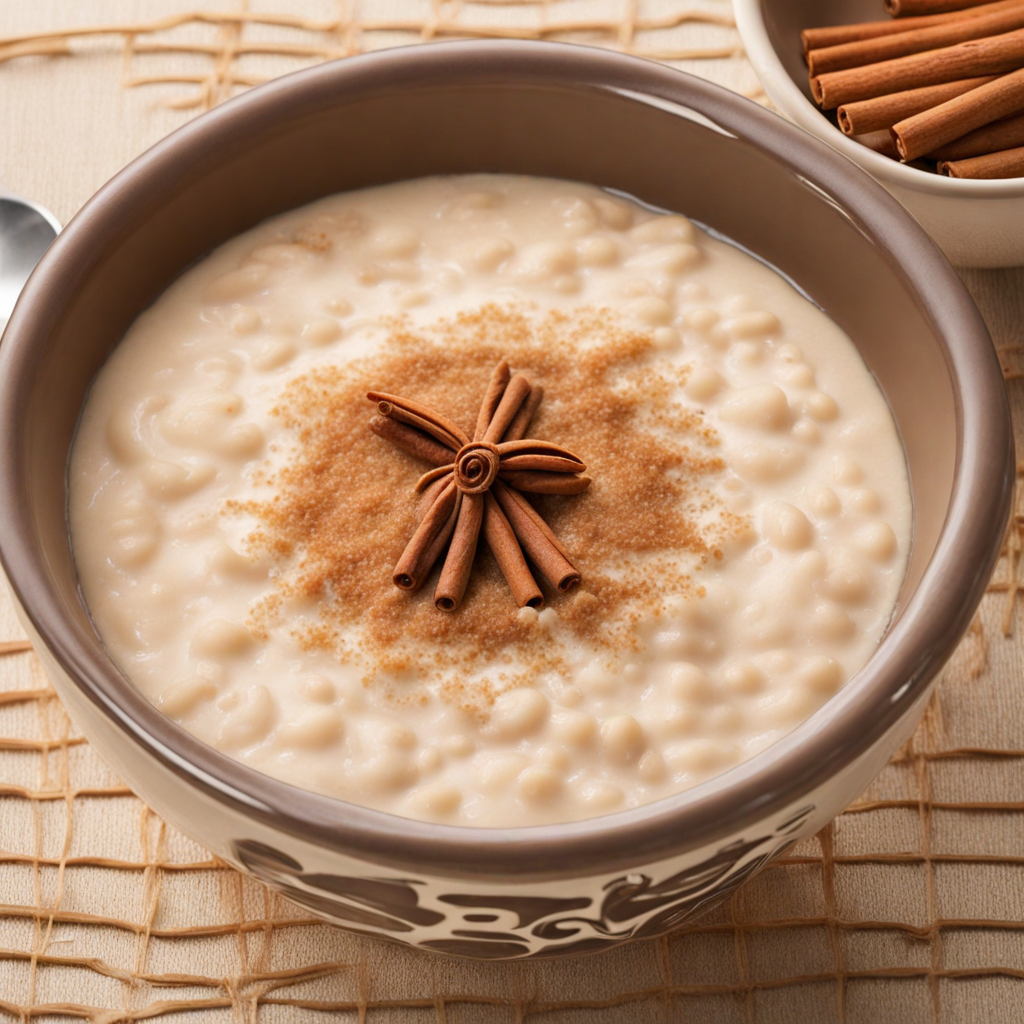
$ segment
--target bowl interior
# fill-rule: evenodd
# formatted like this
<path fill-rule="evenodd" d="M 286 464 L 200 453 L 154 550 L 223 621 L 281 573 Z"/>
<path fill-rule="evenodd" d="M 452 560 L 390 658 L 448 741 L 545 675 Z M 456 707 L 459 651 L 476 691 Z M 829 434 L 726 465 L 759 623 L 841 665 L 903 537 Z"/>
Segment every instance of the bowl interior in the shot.
<path fill-rule="evenodd" d="M 234 101 L 161 143 L 99 194 L 59 238 L 24 293 L 0 352 L 0 470 L 7 474 L 1 511 L 11 519 L 0 544 L 8 573 L 37 627 L 68 671 L 153 731 L 237 781 L 255 774 L 212 752 L 200 753 L 121 679 L 99 645 L 79 595 L 66 522 L 66 464 L 77 421 L 90 382 L 133 320 L 184 269 L 218 244 L 273 215 L 335 192 L 425 175 L 499 171 L 581 180 L 628 193 L 650 204 L 687 214 L 751 250 L 789 276 L 851 336 L 890 402 L 905 442 L 916 508 L 915 543 L 899 606 L 912 600 L 933 557 L 954 495 L 962 424 L 958 374 L 936 321 L 943 314 L 945 332 L 985 337 L 983 327 L 937 250 L 886 194 L 859 170 L 781 121 L 722 90 L 651 65 L 567 47 L 451 44 L 413 56 L 380 55 L 302 73 Z M 872 728 L 900 711 L 890 691 L 944 653 L 945 637 L 925 654 L 911 650 L 887 665 L 887 701 L 871 711 Z M 908 266 L 950 286 L 934 290 L 950 306 L 939 312 L 921 297 Z M 934 606 L 951 643 L 964 627 L 945 599 Z M 802 770 L 819 772 L 836 745 L 821 732 L 822 753 L 809 752 Z M 799 0 L 787 26 L 813 15 L 814 0 Z M 1008 434 L 991 454 L 996 466 L 1008 458 Z M 738 805 L 764 799 L 763 790 L 753 783 Z M 651 833 L 649 842 L 681 843 L 679 828 L 671 836 Z M 730 826 L 722 811 L 708 829 Z M 798 172 L 787 156 L 802 148 Z M 997 486 L 988 505 L 1006 501 Z M 277 791 L 266 779 L 261 792 Z"/>

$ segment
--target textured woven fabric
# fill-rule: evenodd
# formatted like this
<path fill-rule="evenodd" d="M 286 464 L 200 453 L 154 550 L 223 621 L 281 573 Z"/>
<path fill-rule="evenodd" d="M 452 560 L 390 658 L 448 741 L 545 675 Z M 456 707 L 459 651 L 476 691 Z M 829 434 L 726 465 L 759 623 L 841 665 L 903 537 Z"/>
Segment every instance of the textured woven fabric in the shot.
<path fill-rule="evenodd" d="M 1018 612 L 1023 515 L 1017 514 L 990 593 L 912 741 L 847 813 L 757 878 L 724 907 L 680 933 L 593 957 L 541 963 L 481 964 L 443 959 L 352 936 L 319 922 L 223 865 L 159 820 L 108 771 L 71 725 L 24 642 L 6 596 L 0 600 L 0 695 L 0 1021 L 84 1019 L 109 1023 L 155 1017 L 171 1022 L 287 1022 L 317 1019 L 312 1010 L 333 1010 L 332 1020 L 389 1024 L 581 1024 L 585 1022 L 881 1022 L 1017 1022 L 1024 993 L 1024 625 Z M 647 54 L 757 98 L 757 82 L 739 47 L 727 0 L 363 0 L 255 0 L 198 6 L 194 0 L 0 0 L 0 50 L 0 187 L 34 197 L 66 221 L 101 183 L 139 152 L 202 110 L 259 81 L 314 62 L 375 48 L 461 34 L 569 38 Z M 1024 424 L 1024 269 L 965 273 L 1003 355 L 1018 427 Z"/>

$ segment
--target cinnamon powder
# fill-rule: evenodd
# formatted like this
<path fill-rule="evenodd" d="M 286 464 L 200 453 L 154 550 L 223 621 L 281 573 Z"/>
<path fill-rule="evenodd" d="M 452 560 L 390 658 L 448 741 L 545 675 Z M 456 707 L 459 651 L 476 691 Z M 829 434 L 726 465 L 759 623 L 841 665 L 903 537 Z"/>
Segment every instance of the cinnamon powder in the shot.
<path fill-rule="evenodd" d="M 717 556 L 724 538 L 747 524 L 721 508 L 707 487 L 725 465 L 716 453 L 717 437 L 700 415 L 674 402 L 686 370 L 653 363 L 651 336 L 621 327 L 611 311 L 591 309 L 541 315 L 520 309 L 490 305 L 422 330 L 397 320 L 379 355 L 317 370 L 288 383 L 275 411 L 294 447 L 280 470 L 264 470 L 259 478 L 273 494 L 265 500 L 231 504 L 228 511 L 249 513 L 257 524 L 247 541 L 253 553 L 267 551 L 277 560 L 277 595 L 255 607 L 250 626 L 263 635 L 283 625 L 306 649 L 328 649 L 341 660 L 357 659 L 367 666 L 367 679 L 399 691 L 425 669 L 444 677 L 443 695 L 457 704 L 479 708 L 501 690 L 543 672 L 566 672 L 560 640 L 604 649 L 614 662 L 638 646 L 635 625 L 641 616 L 659 610 L 669 595 L 699 591 L 691 572 Z M 528 436 L 556 439 L 584 459 L 593 486 L 579 496 L 530 496 L 582 571 L 582 585 L 566 596 L 547 590 L 546 599 L 559 618 L 555 633 L 522 619 L 487 546 L 481 544 L 465 598 L 455 613 L 440 613 L 433 604 L 434 576 L 412 595 L 393 586 L 392 570 L 417 522 L 417 499 L 412 486 L 426 467 L 370 432 L 366 391 L 380 387 L 415 398 L 470 429 L 493 366 L 503 357 L 545 389 L 545 397 Z"/>

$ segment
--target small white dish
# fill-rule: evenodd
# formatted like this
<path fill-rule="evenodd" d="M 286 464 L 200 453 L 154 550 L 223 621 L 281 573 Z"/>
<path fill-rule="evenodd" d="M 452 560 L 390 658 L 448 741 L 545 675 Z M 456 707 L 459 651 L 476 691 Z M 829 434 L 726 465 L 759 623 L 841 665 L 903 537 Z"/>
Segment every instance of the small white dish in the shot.
<path fill-rule="evenodd" d="M 955 265 L 965 267 L 998 267 L 1024 264 L 1024 178 L 993 180 L 953 179 L 906 166 L 875 152 L 846 136 L 825 117 L 811 99 L 799 35 L 801 28 L 881 19 L 885 16 L 878 0 L 733 0 L 738 30 L 755 71 L 772 103 L 790 120 L 857 163 L 899 200 L 919 221 Z"/>

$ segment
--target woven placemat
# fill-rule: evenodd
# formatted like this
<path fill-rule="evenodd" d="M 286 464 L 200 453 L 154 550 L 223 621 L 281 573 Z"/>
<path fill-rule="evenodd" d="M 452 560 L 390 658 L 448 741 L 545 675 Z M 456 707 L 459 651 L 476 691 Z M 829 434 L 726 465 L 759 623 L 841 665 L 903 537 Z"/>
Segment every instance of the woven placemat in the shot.
<path fill-rule="evenodd" d="M 821 833 L 769 868 L 714 914 L 673 935 L 586 958 L 538 963 L 482 964 L 451 960 L 373 942 L 327 926 L 220 863 L 160 820 L 108 771 L 70 722 L 27 646 L 5 595 L 0 602 L 0 1021 L 290 1022 L 318 1018 L 386 1024 L 574 1024 L 629 1021 L 792 1022 L 1018 1022 L 1024 989 L 1024 662 L 1017 600 L 1022 580 L 1022 508 L 1015 517 L 992 587 L 914 737 L 856 804 Z M 758 100 L 762 95 L 740 48 L 727 0 L 365 0 L 257 0 L 206 7 L 173 0 L 9 0 L 0 9 L 0 185 L 45 202 L 65 221 L 110 174 L 170 130 L 243 88 L 301 66 L 380 47 L 462 35 L 565 38 L 637 53 L 698 73 Z M 1024 274 L 1023 270 L 964 273 L 1001 350 L 1018 427 L 1024 423 Z"/>

